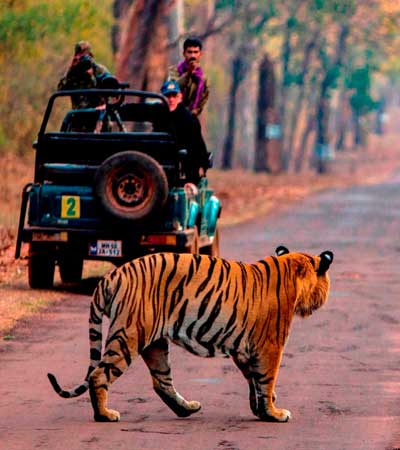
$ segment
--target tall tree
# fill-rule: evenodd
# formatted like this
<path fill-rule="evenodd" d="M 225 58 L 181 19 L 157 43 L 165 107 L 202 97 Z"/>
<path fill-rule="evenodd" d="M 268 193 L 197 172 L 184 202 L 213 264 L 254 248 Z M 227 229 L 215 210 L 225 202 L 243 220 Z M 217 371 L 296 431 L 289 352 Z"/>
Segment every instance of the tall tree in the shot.
<path fill-rule="evenodd" d="M 297 92 L 293 92 L 293 106 L 288 118 L 288 130 L 285 142 L 284 154 L 286 163 L 285 168 L 289 171 L 294 168 L 295 158 L 293 157 L 295 153 L 295 141 L 294 141 L 299 124 L 299 118 L 301 114 L 306 93 L 306 84 L 308 81 L 308 76 L 310 71 L 313 53 L 318 45 L 321 29 L 316 29 L 311 35 L 310 39 L 306 40 L 300 65 L 300 70 L 296 76 L 296 82 Z"/>
<path fill-rule="evenodd" d="M 299 10 L 305 2 L 305 0 L 293 0 L 288 3 L 287 17 L 284 22 L 284 26 L 282 32 L 283 36 L 280 56 L 281 76 L 279 92 L 279 116 L 281 124 L 282 141 L 285 142 L 287 125 L 286 117 L 288 98 L 289 100 L 290 87 L 293 82 L 293 75 L 290 69 L 291 62 L 293 55 L 293 41 L 297 33 L 298 17 Z M 281 156 L 284 170 L 287 170 L 288 164 L 288 157 L 284 152 Z M 287 7 L 285 3 L 283 7 Z M 285 150 L 285 145 L 283 147 Z"/>
<path fill-rule="evenodd" d="M 114 23 L 111 30 L 111 42 L 113 53 L 115 54 L 119 51 L 121 43 L 121 36 L 125 34 L 127 25 L 127 19 L 130 8 L 134 0 L 113 0 L 113 11 Z"/>
<path fill-rule="evenodd" d="M 280 143 L 280 127 L 275 107 L 276 91 L 276 81 L 274 65 L 268 54 L 265 54 L 260 63 L 259 68 L 259 82 L 257 100 L 256 144 L 255 154 L 254 169 L 257 172 L 265 171 L 268 172 L 275 172 L 280 170 L 281 166 L 279 163 Z M 275 130 L 276 135 L 274 137 L 272 130 Z"/>
<path fill-rule="evenodd" d="M 227 130 L 224 144 L 222 166 L 223 169 L 231 169 L 232 165 L 234 145 L 237 102 L 237 95 L 239 87 L 245 78 L 247 67 L 247 62 L 245 57 L 246 53 L 243 49 L 239 50 L 232 62 L 232 78 L 228 98 L 228 109 Z"/>
<path fill-rule="evenodd" d="M 326 162 L 331 157 L 329 152 L 331 151 L 329 139 L 329 125 L 330 103 L 330 92 L 332 88 L 336 86 L 346 49 L 346 43 L 349 32 L 349 24 L 345 22 L 340 25 L 339 30 L 336 49 L 333 61 L 329 59 L 328 53 L 322 51 L 320 52 L 324 74 L 319 89 L 319 95 L 316 107 L 316 136 L 315 151 L 317 170 L 320 174 L 326 172 Z"/>
<path fill-rule="evenodd" d="M 237 98 L 239 88 L 245 79 L 254 60 L 256 55 L 256 50 L 259 46 L 262 38 L 262 32 L 266 24 L 275 14 L 275 10 L 272 1 L 267 8 L 263 5 L 254 2 L 248 1 L 243 5 L 243 15 L 239 24 L 231 30 L 232 35 L 232 46 L 235 50 L 232 60 L 231 69 L 231 80 L 229 94 L 228 108 L 227 129 L 223 148 L 222 169 L 228 169 L 232 167 L 235 144 L 236 116 Z"/>
<path fill-rule="evenodd" d="M 128 23 L 125 33 L 121 37 L 121 45 L 116 57 L 116 74 L 119 79 L 129 82 L 131 88 L 158 91 L 165 77 L 168 66 L 168 52 L 166 52 L 168 41 L 168 21 L 170 9 L 174 4 L 175 0 L 135 0 L 130 9 Z"/>

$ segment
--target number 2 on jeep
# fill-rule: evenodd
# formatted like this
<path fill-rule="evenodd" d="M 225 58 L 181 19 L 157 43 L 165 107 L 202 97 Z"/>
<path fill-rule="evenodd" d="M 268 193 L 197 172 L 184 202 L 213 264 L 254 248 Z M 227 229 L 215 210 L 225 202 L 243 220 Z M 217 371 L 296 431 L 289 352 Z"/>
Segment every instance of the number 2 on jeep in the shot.
<path fill-rule="evenodd" d="M 78 196 L 62 196 L 61 203 L 61 217 L 64 218 L 79 218 L 80 216 L 80 197 Z"/>

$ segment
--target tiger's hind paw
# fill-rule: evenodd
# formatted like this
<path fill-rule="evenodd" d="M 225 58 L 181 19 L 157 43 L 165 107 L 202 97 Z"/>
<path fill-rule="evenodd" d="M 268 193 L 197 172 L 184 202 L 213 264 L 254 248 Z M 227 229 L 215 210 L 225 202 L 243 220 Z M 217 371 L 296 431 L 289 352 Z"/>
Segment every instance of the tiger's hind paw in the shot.
<path fill-rule="evenodd" d="M 120 421 L 120 413 L 117 411 L 110 409 L 106 409 L 102 415 L 98 414 L 94 416 L 94 420 L 97 422 L 116 422 Z"/>

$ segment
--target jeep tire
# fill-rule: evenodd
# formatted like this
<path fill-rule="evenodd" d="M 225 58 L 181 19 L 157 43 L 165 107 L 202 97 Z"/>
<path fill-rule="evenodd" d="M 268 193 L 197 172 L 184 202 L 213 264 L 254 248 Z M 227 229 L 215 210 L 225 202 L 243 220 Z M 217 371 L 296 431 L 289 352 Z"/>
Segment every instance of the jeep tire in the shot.
<path fill-rule="evenodd" d="M 55 267 L 55 261 L 48 252 L 44 251 L 32 242 L 29 249 L 28 274 L 29 286 L 34 289 L 45 289 L 53 287 Z"/>
<path fill-rule="evenodd" d="M 159 212 L 161 207 L 165 204 L 168 193 L 168 181 L 162 166 L 154 159 L 146 154 L 135 151 L 124 151 L 116 154 L 106 159 L 97 171 L 95 179 L 95 191 L 105 211 L 116 218 L 124 220 L 141 221 L 150 217 L 155 211 Z"/>
<path fill-rule="evenodd" d="M 69 253 L 65 253 L 60 257 L 58 262 L 60 275 L 62 282 L 67 283 L 71 283 L 78 282 L 82 279 L 83 265 L 83 258 Z"/>

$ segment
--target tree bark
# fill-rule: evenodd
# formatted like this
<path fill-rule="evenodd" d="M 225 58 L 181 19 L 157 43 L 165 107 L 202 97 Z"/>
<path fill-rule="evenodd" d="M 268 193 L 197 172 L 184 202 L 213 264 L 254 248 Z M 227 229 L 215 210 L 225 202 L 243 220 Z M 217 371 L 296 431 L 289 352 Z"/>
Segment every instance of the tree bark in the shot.
<path fill-rule="evenodd" d="M 169 56 L 169 61 L 170 65 L 178 63 L 182 55 L 182 38 L 184 31 L 184 9 L 183 0 L 176 0 L 171 10 L 168 21 L 168 42 L 173 44 L 168 46 Z"/>
<path fill-rule="evenodd" d="M 288 95 L 289 81 L 289 64 L 292 50 L 291 46 L 292 28 L 290 24 L 293 18 L 294 17 L 290 16 L 287 21 L 284 36 L 284 40 L 282 49 L 281 58 L 282 75 L 280 91 L 279 114 L 281 124 L 282 142 L 285 142 L 286 114 L 286 107 Z M 284 154 L 282 156 L 282 162 L 284 170 L 288 169 L 287 168 L 287 161 Z"/>
<path fill-rule="evenodd" d="M 167 72 L 168 68 L 168 51 L 159 51 L 167 48 L 168 32 L 168 23 L 167 19 L 170 7 L 174 5 L 175 1 L 171 0 L 136 0 L 130 10 L 127 29 L 123 36 L 121 36 L 121 45 L 116 57 L 116 75 L 120 80 L 129 82 L 131 88 L 133 89 L 158 91 Z"/>
<path fill-rule="evenodd" d="M 275 109 L 275 100 L 276 96 L 275 89 L 275 79 L 274 66 L 268 55 L 265 55 L 262 60 L 259 66 L 259 82 L 257 102 L 256 142 L 254 168 L 255 172 L 278 172 L 281 168 L 279 163 L 280 137 L 272 138 L 267 135 L 267 127 L 273 125 L 279 126 Z"/>
<path fill-rule="evenodd" d="M 240 49 L 232 62 L 232 78 L 228 104 L 228 116 L 227 131 L 223 150 L 222 165 L 222 169 L 232 169 L 233 152 L 235 140 L 236 116 L 237 95 L 239 87 L 245 76 L 247 64 L 246 63 L 242 56 L 242 52 Z"/>
<path fill-rule="evenodd" d="M 349 32 L 349 28 L 348 24 L 341 24 L 336 51 L 335 59 L 328 67 L 322 80 L 320 87 L 316 110 L 316 121 L 317 129 L 315 150 L 317 169 L 318 173 L 325 173 L 327 170 L 327 160 L 331 158 L 329 143 L 329 126 L 330 104 L 330 98 L 329 93 L 338 76 L 346 48 L 346 42 Z"/>
<path fill-rule="evenodd" d="M 338 109 L 336 113 L 337 119 L 336 121 L 337 129 L 335 147 L 336 150 L 341 151 L 345 149 L 346 142 L 346 138 L 349 127 L 349 123 L 351 122 L 351 113 L 349 104 L 349 100 L 348 91 L 346 87 L 344 82 L 341 84 L 338 102 Z"/>
<path fill-rule="evenodd" d="M 299 75 L 298 90 L 291 116 L 288 121 L 289 127 L 289 131 L 285 146 L 284 154 L 286 155 L 287 163 L 287 167 L 289 170 L 295 166 L 295 158 L 293 157 L 294 151 L 294 139 L 298 126 L 300 114 L 302 109 L 305 96 L 305 84 L 309 71 L 311 62 L 312 54 L 316 46 L 320 34 L 320 30 L 316 30 L 313 34 L 311 38 L 306 45 L 304 49 L 302 65 L 301 66 L 301 71 Z"/>
<path fill-rule="evenodd" d="M 134 0 L 114 0 L 113 5 L 113 15 L 115 22 L 112 27 L 111 34 L 111 43 L 114 56 L 119 51 L 121 43 L 121 37 L 124 33 L 127 25 L 127 21 L 126 18 L 129 14 L 129 8 L 133 5 Z"/>

